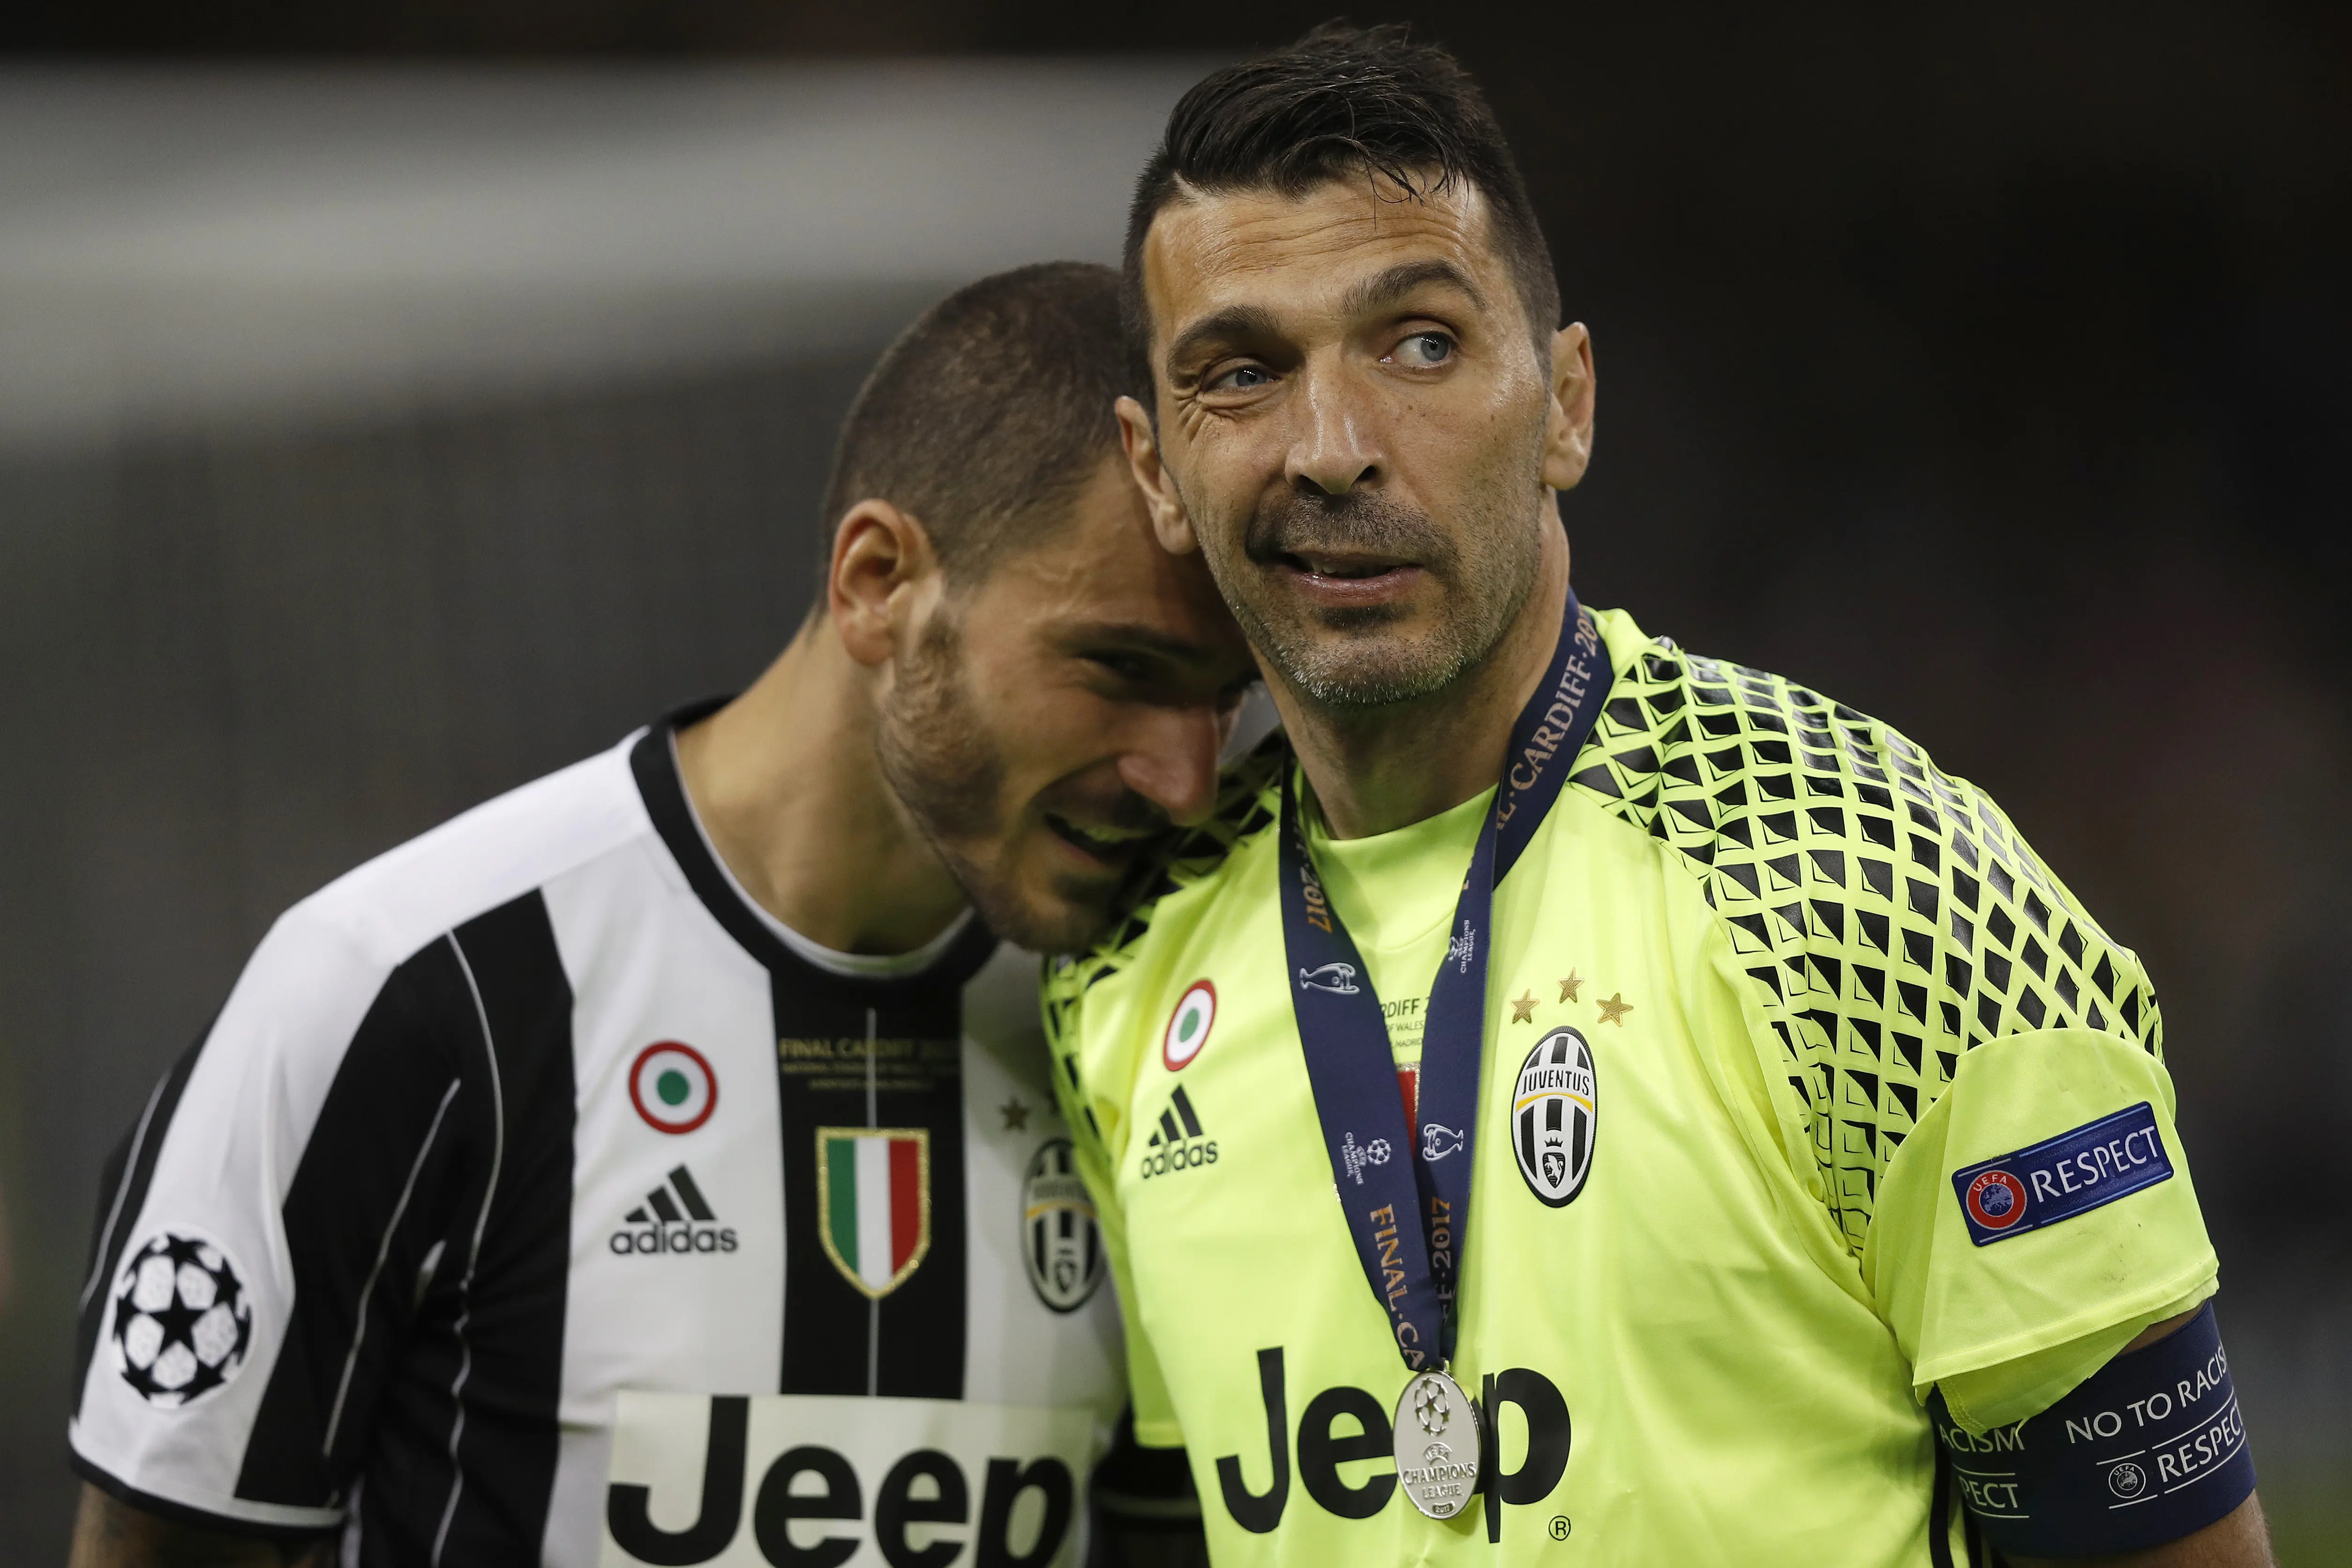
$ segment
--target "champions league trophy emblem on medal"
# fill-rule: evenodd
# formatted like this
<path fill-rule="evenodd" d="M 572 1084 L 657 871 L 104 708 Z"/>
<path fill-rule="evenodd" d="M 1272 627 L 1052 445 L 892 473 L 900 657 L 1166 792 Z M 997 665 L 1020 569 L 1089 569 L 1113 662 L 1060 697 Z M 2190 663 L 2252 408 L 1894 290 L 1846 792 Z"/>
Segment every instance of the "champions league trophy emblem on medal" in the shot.
<path fill-rule="evenodd" d="M 1443 1521 L 1457 1515 L 1467 1506 L 1478 1482 L 1481 1439 L 1476 1406 L 1448 1375 L 1435 1371 L 1420 1373 L 1408 1383 L 1396 1406 L 1393 1450 L 1401 1487 L 1412 1505 L 1429 1518 Z"/>

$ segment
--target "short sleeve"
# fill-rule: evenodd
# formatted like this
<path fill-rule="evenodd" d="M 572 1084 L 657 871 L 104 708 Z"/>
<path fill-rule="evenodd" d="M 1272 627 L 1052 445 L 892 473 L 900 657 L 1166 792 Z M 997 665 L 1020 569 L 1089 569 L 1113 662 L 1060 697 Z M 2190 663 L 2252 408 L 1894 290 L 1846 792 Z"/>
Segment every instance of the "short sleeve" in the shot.
<path fill-rule="evenodd" d="M 108 1169 L 82 1294 L 78 1399 L 68 1435 L 76 1469 L 89 1480 L 146 1511 L 240 1532 L 319 1532 L 338 1527 L 372 1434 L 373 1414 L 450 1224 L 456 1186 L 475 1162 L 460 1147 L 487 1100 L 434 1020 L 449 1011 L 434 995 L 438 951 L 399 964 L 376 959 L 336 928 L 299 910 L 281 919 L 255 954 L 212 1028 L 151 1096 Z"/>
<path fill-rule="evenodd" d="M 1988 795 L 1886 724 L 1771 673 L 1691 654 L 1612 614 L 1603 617 L 1616 682 L 1571 781 L 1589 801 L 1657 839 L 1664 858 L 1698 883 L 1722 942 L 1716 970 L 1747 997 L 1743 1030 L 1772 1095 L 1791 1171 L 1820 1203 L 1914 1364 L 1918 1391 L 1939 1385 L 1958 1418 L 1997 1425 L 2047 1406 L 2113 1354 L 2139 1327 L 2210 1294 L 2215 1268 L 2173 1122 L 2160 1009 L 2137 957 L 2104 930 Z M 2048 1225 L 1990 1212 L 1993 1227 L 1970 1228 L 1950 1178 L 2112 1117 L 2136 1156 L 2161 1150 L 2169 1176 L 2112 1202 L 2083 1207 L 2067 1192 Z"/>
<path fill-rule="evenodd" d="M 1863 1260 L 1865 1279 L 1912 1366 L 1918 1396 L 1939 1385 L 1957 1419 L 1979 1431 L 2039 1413 L 2099 1368 L 2145 1325 L 2193 1306 L 2213 1291 L 2218 1268 L 2175 1124 L 2172 1082 L 2157 1058 L 2108 1033 L 2069 1030 L 2004 1036 L 1967 1053 L 1952 1083 L 1895 1155 L 1880 1186 L 1877 1210 Z"/>

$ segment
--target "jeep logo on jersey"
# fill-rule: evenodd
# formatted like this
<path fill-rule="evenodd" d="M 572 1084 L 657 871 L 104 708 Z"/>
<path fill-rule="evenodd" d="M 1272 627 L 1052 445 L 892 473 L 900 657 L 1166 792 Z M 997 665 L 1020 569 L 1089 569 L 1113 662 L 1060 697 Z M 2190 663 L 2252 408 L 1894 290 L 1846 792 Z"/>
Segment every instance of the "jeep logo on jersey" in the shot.
<path fill-rule="evenodd" d="M 1071 1140 L 1056 1138 L 1043 1145 L 1030 1161 L 1022 1185 L 1024 1258 L 1031 1281 L 1042 1302 L 1056 1312 L 1072 1312 L 1091 1298 L 1105 1274 L 1106 1258 L 1100 1240 L 1095 1209 L 1076 1170 Z"/>
<path fill-rule="evenodd" d="M 732 1253 L 738 1249 L 737 1232 L 719 1226 L 710 1206 L 684 1164 L 670 1170 L 665 1183 L 646 1194 L 646 1201 L 625 1215 L 624 1227 L 609 1238 L 609 1249 L 616 1254 L 643 1256 Z"/>
<path fill-rule="evenodd" d="M 818 1127 L 815 1132 L 819 1233 L 824 1251 L 847 1281 L 864 1294 L 877 1301 L 897 1289 L 919 1268 L 931 1245 L 929 1137 L 928 1129 Z"/>
<path fill-rule="evenodd" d="M 1140 1158 L 1139 1175 L 1146 1179 L 1215 1164 L 1218 1158 L 1217 1142 L 1205 1137 L 1202 1124 L 1184 1087 L 1175 1088 Z"/>
<path fill-rule="evenodd" d="M 960 1399 L 651 1394 L 624 1389 L 616 1396 L 599 1564 L 859 1565 L 935 1568 L 1077 1568 L 1084 1492 L 1100 1414 L 1090 1406 L 999 1406 Z"/>
<path fill-rule="evenodd" d="M 1527 1056 L 1517 1078 L 1513 1102 L 1511 1133 L 1518 1167 L 1530 1191 L 1549 1207 L 1565 1207 L 1579 1195 L 1590 1172 L 1597 1134 L 1597 1082 L 1592 1056 L 1585 1038 L 1572 1028 L 1559 1028 L 1545 1037 Z"/>
<path fill-rule="evenodd" d="M 1399 1480 L 1395 1469 L 1341 1471 L 1348 1462 L 1391 1459 L 1396 1444 L 1389 1413 L 1393 1393 L 1378 1397 L 1365 1388 L 1344 1385 L 1325 1388 L 1305 1402 L 1294 1429 L 1283 1347 L 1261 1348 L 1255 1358 L 1265 1421 L 1243 1445 L 1244 1452 L 1219 1455 L 1213 1464 L 1223 1504 L 1236 1524 L 1255 1534 L 1275 1531 L 1289 1502 L 1293 1475 L 1290 1456 L 1297 1455 L 1297 1477 L 1312 1504 L 1346 1520 L 1371 1520 L 1389 1505 Z M 1500 1542 L 1504 1507 L 1542 1503 L 1560 1483 L 1570 1454 L 1572 1430 L 1567 1403 L 1555 1383 L 1537 1370 L 1515 1366 L 1484 1375 L 1476 1397 L 1486 1441 L 1492 1444 L 1481 1489 L 1488 1543 Z M 1433 1445 L 1422 1445 L 1423 1458 L 1433 1466 L 1448 1458 Z M 1520 1420 L 1505 1422 L 1500 1406 L 1515 1406 Z M 1255 1477 L 1267 1478 L 1263 1490 L 1251 1484 Z"/>
<path fill-rule="evenodd" d="M 1163 1062 L 1170 1071 L 1180 1071 L 1196 1056 L 1205 1043 L 1216 1015 L 1217 998 L 1213 984 L 1205 978 L 1194 982 L 1182 996 L 1172 1014 L 1163 1036 Z"/>
<path fill-rule="evenodd" d="M 130 1386 L 150 1404 L 169 1408 L 185 1406 L 225 1385 L 241 1370 L 252 1335 L 252 1310 L 235 1263 L 219 1245 L 199 1237 L 165 1230 L 131 1253 L 118 1277 L 111 1338 L 118 1369 Z"/>
<path fill-rule="evenodd" d="M 651 1044 L 639 1053 L 630 1070 L 628 1084 L 631 1099 L 642 1119 L 656 1129 L 667 1134 L 688 1134 L 706 1124 L 714 1110 L 718 1095 L 717 1080 L 706 1059 L 691 1046 L 670 1040 Z"/>

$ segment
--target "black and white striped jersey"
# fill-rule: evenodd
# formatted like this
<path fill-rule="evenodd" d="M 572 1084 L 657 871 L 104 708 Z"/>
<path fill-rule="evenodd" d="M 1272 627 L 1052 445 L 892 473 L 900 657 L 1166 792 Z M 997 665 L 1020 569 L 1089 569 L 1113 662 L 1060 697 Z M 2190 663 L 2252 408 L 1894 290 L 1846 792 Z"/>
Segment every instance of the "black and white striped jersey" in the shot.
<path fill-rule="evenodd" d="M 210 1030 L 156 1088 L 106 1174 L 81 1308 L 72 1452 L 85 1478 L 149 1511 L 249 1531 L 343 1531 L 347 1563 L 461 1564 L 772 1562 L 819 1542 L 826 1563 L 929 1561 L 909 1540 L 973 1542 L 975 1562 L 1076 1562 L 1084 1482 L 1123 1400 L 1118 1331 L 1092 1213 L 1073 1172 L 1034 1011 L 1035 962 L 968 921 L 909 961 L 858 960 L 816 949 L 749 903 L 709 847 L 681 787 L 668 720 L 604 754 L 493 800 L 352 872 L 285 914 L 262 942 Z"/>

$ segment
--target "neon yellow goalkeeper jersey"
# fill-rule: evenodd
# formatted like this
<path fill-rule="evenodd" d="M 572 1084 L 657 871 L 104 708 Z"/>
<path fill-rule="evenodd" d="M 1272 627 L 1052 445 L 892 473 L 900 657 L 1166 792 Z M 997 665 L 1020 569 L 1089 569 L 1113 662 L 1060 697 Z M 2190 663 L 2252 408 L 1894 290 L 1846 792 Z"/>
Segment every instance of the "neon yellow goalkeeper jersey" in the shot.
<path fill-rule="evenodd" d="M 2218 1270 L 2176 1133 L 2155 999 L 2134 956 L 2106 936 L 1985 797 L 1891 728 L 1776 676 L 1687 654 L 1615 612 L 1599 617 L 1615 680 L 1566 789 L 1496 893 L 1454 1377 L 1493 1412 L 1500 1453 L 1476 1506 L 1438 1523 L 1398 1496 L 1390 1420 L 1408 1374 L 1344 1223 L 1294 1017 L 1287 960 L 1277 900 L 1276 822 L 1288 752 L 1276 737 L 1230 779 L 1216 820 L 1178 845 L 1156 889 L 1095 954 L 1050 967 L 1045 995 L 1063 1093 L 1124 1303 L 1139 1436 L 1187 1449 L 1220 1568 L 1253 1563 L 1930 1564 L 1961 1539 L 1955 1509 L 1936 1519 L 1937 1454 L 1922 1401 L 1939 1385 L 1958 1422 L 1979 1431 L 2040 1412 L 2146 1327 L 2210 1295 Z M 1334 845 L 1308 821 L 1311 852 L 1386 1011 L 1402 1093 L 1412 1094 L 1418 1022 L 1481 820 L 1477 801 L 1393 834 Z M 2014 1158 L 2047 1145 L 2068 1156 L 2048 1171 Z"/>

